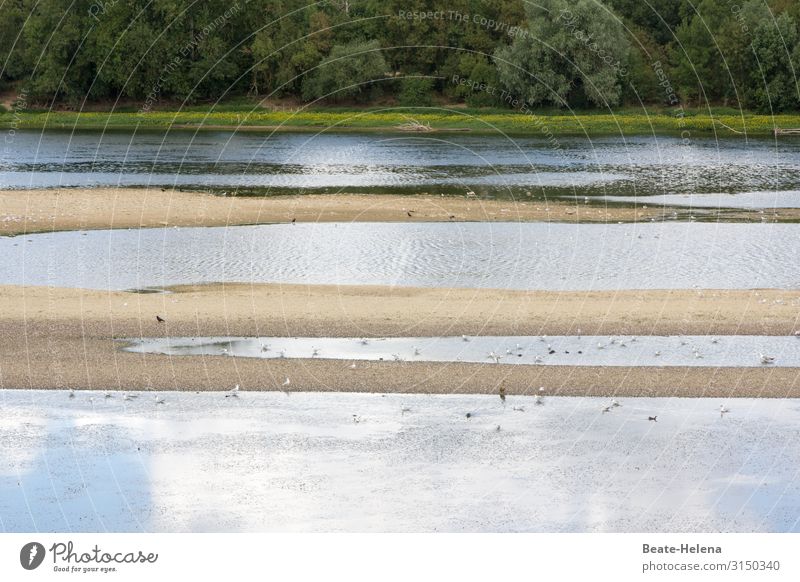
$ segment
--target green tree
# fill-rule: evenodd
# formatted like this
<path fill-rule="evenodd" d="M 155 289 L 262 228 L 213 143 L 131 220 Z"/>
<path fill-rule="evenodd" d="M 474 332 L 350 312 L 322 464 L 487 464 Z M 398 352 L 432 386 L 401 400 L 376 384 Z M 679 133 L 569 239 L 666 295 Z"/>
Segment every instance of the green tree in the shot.
<path fill-rule="evenodd" d="M 324 99 L 333 102 L 340 102 L 348 99 L 367 100 L 380 91 L 377 80 L 385 77 L 387 66 L 377 40 L 364 43 L 354 43 L 334 46 L 328 57 L 322 60 L 318 67 L 310 72 L 304 80 L 302 86 L 303 98 L 307 100 Z"/>
<path fill-rule="evenodd" d="M 617 105 L 622 95 L 620 79 L 625 73 L 629 51 L 629 43 L 620 19 L 593 0 L 545 0 L 528 6 L 528 34 L 517 36 L 510 46 L 496 50 L 495 57 L 500 80 L 509 92 L 525 99 L 532 105 L 550 103 L 560 106 L 588 103 L 601 106 Z"/>

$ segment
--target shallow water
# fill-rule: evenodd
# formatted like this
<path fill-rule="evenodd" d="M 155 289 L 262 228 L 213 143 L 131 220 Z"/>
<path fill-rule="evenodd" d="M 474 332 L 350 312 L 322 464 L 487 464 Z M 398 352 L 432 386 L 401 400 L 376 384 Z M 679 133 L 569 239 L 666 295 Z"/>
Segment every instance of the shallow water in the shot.
<path fill-rule="evenodd" d="M 416 136 L 389 134 L 286 134 L 262 135 L 244 132 L 161 132 L 37 131 L 17 131 L 0 159 L 0 188 L 64 187 L 117 185 L 132 186 L 196 187 L 273 194 L 302 191 L 351 192 L 463 193 L 468 190 L 492 197 L 540 196 L 549 194 L 648 195 L 679 193 L 782 191 L 800 188 L 800 142 L 793 140 L 761 140 L 693 138 L 688 144 L 676 137 L 641 137 L 559 138 L 557 147 L 544 139 L 459 135 Z"/>
<path fill-rule="evenodd" d="M 800 401 L 769 399 L 620 399 L 621 406 L 601 413 L 608 399 L 545 397 L 541 406 L 530 397 L 508 397 L 504 407 L 498 397 L 300 393 L 243 393 L 236 399 L 219 393 L 164 393 L 165 404 L 156 405 L 151 392 L 126 402 L 120 393 L 79 392 L 71 400 L 64 391 L 0 391 L 0 532 L 376 531 L 707 532 L 799 532 Z M 724 403 L 731 411 L 720 416 L 719 405 Z"/>
<path fill-rule="evenodd" d="M 199 282 L 227 282 L 378 285 L 561 290 L 591 290 L 701 288 L 800 288 L 800 224 L 732 224 L 677 222 L 630 224 L 497 223 L 333 223 L 202 228 L 181 228 L 51 233 L 0 239 L 0 283 L 103 289 L 138 289 Z"/>
<path fill-rule="evenodd" d="M 598 336 L 474 336 L 468 337 L 340 338 L 232 337 L 150 338 L 132 340 L 126 351 L 173 355 L 206 355 L 268 359 L 287 358 L 314 358 L 343 360 L 486 363 L 491 364 L 660 367 L 669 366 L 744 367 L 800 367 L 800 337 L 752 336 L 622 336 L 618 337 Z M 762 361 L 762 356 L 772 357 L 775 361 Z"/>

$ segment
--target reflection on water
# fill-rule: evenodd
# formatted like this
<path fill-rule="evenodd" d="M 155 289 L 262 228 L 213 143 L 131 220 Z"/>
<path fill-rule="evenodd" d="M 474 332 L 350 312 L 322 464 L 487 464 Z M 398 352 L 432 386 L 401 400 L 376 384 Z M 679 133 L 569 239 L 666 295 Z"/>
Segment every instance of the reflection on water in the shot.
<path fill-rule="evenodd" d="M 678 337 L 656 336 L 507 336 L 458 337 L 340 338 L 233 337 L 151 338 L 132 340 L 126 351 L 174 355 L 210 355 L 269 359 L 288 358 L 313 358 L 347 360 L 486 363 L 493 364 L 660 367 L 664 366 L 751 367 L 800 367 L 800 338 L 765 336 L 682 336 Z"/>
<path fill-rule="evenodd" d="M 143 185 L 193 187 L 273 194 L 301 191 L 332 192 L 429 192 L 460 193 L 471 190 L 485 196 L 600 195 L 638 195 L 794 190 L 800 188 L 800 143 L 791 141 L 696 138 L 688 144 L 675 137 L 642 137 L 560 138 L 558 149 L 542 139 L 493 136 L 448 135 L 426 136 L 363 134 L 288 134 L 264 135 L 242 132 L 103 132 L 17 131 L 12 153 L 0 159 L 0 189 L 62 186 Z"/>
<path fill-rule="evenodd" d="M 345 223 L 264 225 L 220 228 L 181 228 L 51 233 L 0 239 L 0 283 L 107 289 L 138 289 L 199 282 L 226 282 L 389 285 L 408 286 L 566 290 L 709 288 L 800 288 L 800 224 L 732 224 L 671 222 L 638 224 L 459 223 Z"/>
<path fill-rule="evenodd" d="M 136 399 L 124 400 L 121 393 L 78 392 L 71 400 L 64 391 L 0 391 L 4 415 L 0 420 L 0 522 L 4 531 L 331 531 L 752 532 L 798 532 L 800 401 L 771 399 L 619 399 L 621 406 L 603 414 L 608 399 L 545 397 L 539 406 L 532 397 L 509 396 L 504 407 L 497 396 L 449 396 L 301 393 L 251 393 L 243 390 L 236 399 L 218 393 L 164 393 L 165 404 L 156 404 L 152 393 L 140 393 Z M 721 403 L 731 410 L 723 416 L 718 413 Z"/>

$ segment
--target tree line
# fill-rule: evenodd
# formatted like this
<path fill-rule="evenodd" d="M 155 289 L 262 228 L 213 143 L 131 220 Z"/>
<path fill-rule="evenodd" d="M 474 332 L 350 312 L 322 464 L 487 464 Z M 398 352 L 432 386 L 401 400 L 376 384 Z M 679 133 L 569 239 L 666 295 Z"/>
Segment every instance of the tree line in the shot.
<path fill-rule="evenodd" d="M 796 74 L 800 69 L 800 3 L 795 0 L 521 0 L 451 0 L 445 3 L 413 0 L 0 0 L 0 90 L 21 92 L 29 103 L 81 106 L 87 102 L 134 101 L 151 106 L 174 101 L 194 103 L 245 95 L 328 104 L 394 103 L 415 106 L 462 102 L 474 107 L 514 107 L 519 101 L 531 106 L 604 109 L 645 104 L 693 106 L 724 105 L 769 112 L 800 109 L 800 93 Z"/>

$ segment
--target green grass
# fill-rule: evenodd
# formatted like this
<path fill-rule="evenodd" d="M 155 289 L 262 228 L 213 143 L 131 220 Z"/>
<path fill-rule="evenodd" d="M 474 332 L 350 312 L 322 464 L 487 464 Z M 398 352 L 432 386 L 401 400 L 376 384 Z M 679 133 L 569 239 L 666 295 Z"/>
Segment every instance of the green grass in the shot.
<path fill-rule="evenodd" d="M 410 117 L 436 130 L 449 131 L 468 130 L 473 133 L 504 133 L 514 135 L 534 135 L 546 137 L 572 135 L 612 135 L 683 134 L 687 136 L 702 133 L 729 136 L 745 133 L 749 135 L 769 135 L 777 127 L 800 128 L 800 114 L 764 115 L 722 108 L 711 109 L 685 110 L 683 118 L 676 116 L 675 111 L 654 108 L 649 111 L 624 109 L 613 113 L 592 111 L 584 112 L 566 112 L 562 110 L 538 110 L 530 114 L 498 109 L 438 108 L 326 108 L 283 110 L 269 110 L 239 102 L 220 106 L 196 105 L 172 111 L 159 109 L 140 115 L 132 108 L 119 109 L 112 112 L 83 111 L 0 111 L 0 128 L 97 129 L 164 129 L 173 127 L 214 129 L 222 127 L 269 131 L 276 129 L 283 131 L 394 131 Z"/>

